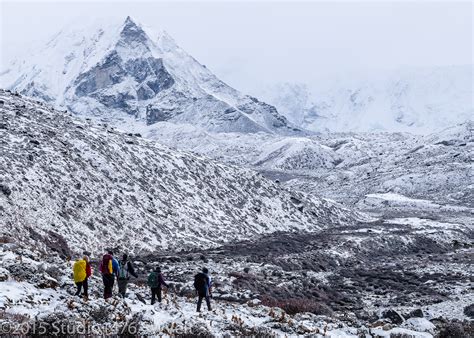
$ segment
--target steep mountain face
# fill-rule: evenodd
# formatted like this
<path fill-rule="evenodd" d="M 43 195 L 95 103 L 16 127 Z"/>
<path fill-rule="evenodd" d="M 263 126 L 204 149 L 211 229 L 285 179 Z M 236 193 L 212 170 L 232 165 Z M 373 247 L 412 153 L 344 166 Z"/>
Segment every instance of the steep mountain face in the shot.
<path fill-rule="evenodd" d="M 275 133 L 291 134 L 299 132 L 273 107 L 250 96 L 244 95 L 225 84 L 178 46 L 166 32 L 160 33 L 157 38 L 133 21 L 129 16 L 123 24 L 86 31 L 62 31 L 50 41 L 44 49 L 34 54 L 27 60 L 16 62 L 0 76 L 1 87 L 39 98 L 82 115 L 91 115 L 109 119 L 113 122 L 124 120 L 150 125 L 162 121 L 193 124 L 214 132 L 239 132 L 252 133 L 261 131 Z"/>
<path fill-rule="evenodd" d="M 323 83 L 315 85 L 285 83 L 276 85 L 266 89 L 255 91 L 258 95 L 277 107 L 279 111 L 292 122 L 305 129 L 320 132 L 378 132 L 382 131 L 399 132 L 429 133 L 473 119 L 474 113 L 474 69 L 472 65 L 419 69 L 402 69 L 398 71 L 371 75 L 358 76 L 354 79 L 348 75 L 343 81 Z"/>
<path fill-rule="evenodd" d="M 1 122 L 0 126 L 2 155 L 0 159 L 1 188 L 0 192 L 1 224 L 1 235 L 14 238 L 19 241 L 32 241 L 38 245 L 68 251 L 90 250 L 97 252 L 106 247 L 119 245 L 134 252 L 164 248 L 178 248 L 214 245 L 235 239 L 241 239 L 276 231 L 312 231 L 331 224 L 350 222 L 361 216 L 327 201 L 301 193 L 291 192 L 252 171 L 230 167 L 185 153 L 177 152 L 133 134 L 123 134 L 110 127 L 76 119 L 67 114 L 49 108 L 43 104 L 1 90 L 0 95 Z"/>

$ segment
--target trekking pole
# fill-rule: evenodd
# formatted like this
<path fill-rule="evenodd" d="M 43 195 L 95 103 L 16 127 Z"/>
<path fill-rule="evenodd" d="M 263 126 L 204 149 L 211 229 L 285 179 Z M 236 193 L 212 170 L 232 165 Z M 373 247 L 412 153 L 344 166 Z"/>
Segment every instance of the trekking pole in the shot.
<path fill-rule="evenodd" d="M 164 302 L 169 303 L 167 299 L 168 287 L 166 287 L 162 290 L 163 292 L 163 301 L 166 301 Z"/>

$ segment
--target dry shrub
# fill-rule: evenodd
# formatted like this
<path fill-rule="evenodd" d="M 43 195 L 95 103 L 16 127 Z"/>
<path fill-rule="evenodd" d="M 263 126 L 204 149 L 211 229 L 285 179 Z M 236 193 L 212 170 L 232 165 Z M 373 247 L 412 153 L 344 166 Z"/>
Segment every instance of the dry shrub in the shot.
<path fill-rule="evenodd" d="M 14 242 L 13 238 L 3 235 L 0 235 L 0 244 L 14 243 L 12 242 Z"/>
<path fill-rule="evenodd" d="M 15 313 L 10 313 L 3 310 L 1 310 L 0 313 L 0 320 L 4 320 L 15 323 L 21 323 L 25 322 L 29 320 L 29 317 L 26 315 Z"/>
<path fill-rule="evenodd" d="M 271 307 L 278 307 L 284 310 L 288 314 L 293 315 L 299 313 L 309 312 L 318 315 L 322 315 L 330 316 L 334 313 L 327 305 L 310 299 L 304 298 L 291 298 L 282 300 L 269 297 L 264 297 L 262 300 L 262 304 Z"/>
<path fill-rule="evenodd" d="M 458 321 L 454 320 L 441 327 L 437 335 L 434 336 L 437 338 L 457 338 L 474 337 L 474 323 L 471 321 Z"/>

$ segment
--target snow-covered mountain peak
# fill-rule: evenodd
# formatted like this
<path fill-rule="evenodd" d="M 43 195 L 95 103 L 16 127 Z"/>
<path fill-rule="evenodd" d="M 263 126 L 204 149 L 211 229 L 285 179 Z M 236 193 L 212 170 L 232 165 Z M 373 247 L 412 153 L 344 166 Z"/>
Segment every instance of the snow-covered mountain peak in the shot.
<path fill-rule="evenodd" d="M 204 66 L 178 46 L 172 37 L 163 30 L 158 34 L 128 17 L 121 22 L 102 23 L 79 29 L 67 29 L 60 32 L 42 49 L 23 61 L 15 63 L 8 71 L 0 75 L 0 86 L 54 103 L 57 107 L 66 108 L 78 114 L 104 118 L 112 122 L 125 120 L 129 123 L 149 125 L 163 121 L 194 124 L 210 131 L 225 132 L 262 132 L 292 134 L 300 132 L 271 106 L 241 93 L 220 80 Z"/>
<path fill-rule="evenodd" d="M 148 58 L 157 56 L 155 45 L 152 40 L 142 27 L 136 23 L 129 17 L 127 17 L 120 29 L 118 36 L 113 48 L 109 53 L 116 51 L 123 60 L 134 60 L 139 58 L 148 57 Z"/>
<path fill-rule="evenodd" d="M 135 47 L 139 46 L 146 45 L 149 39 L 149 38 L 143 29 L 139 26 L 128 16 L 126 19 L 120 32 L 120 38 L 117 43 L 119 46 L 122 45 L 125 47 Z"/>
<path fill-rule="evenodd" d="M 136 31 L 141 30 L 142 30 L 135 22 L 131 17 L 132 16 L 127 16 L 124 22 L 123 29 L 131 29 Z"/>
<path fill-rule="evenodd" d="M 173 37 L 165 30 L 161 30 L 158 34 L 157 39 L 157 45 L 162 52 L 171 52 L 182 49 L 177 45 L 177 44 Z"/>

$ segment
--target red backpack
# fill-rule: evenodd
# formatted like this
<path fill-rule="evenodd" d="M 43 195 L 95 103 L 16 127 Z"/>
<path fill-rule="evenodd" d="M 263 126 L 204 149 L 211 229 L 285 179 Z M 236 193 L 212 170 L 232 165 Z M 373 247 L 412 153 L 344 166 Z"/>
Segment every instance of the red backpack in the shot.
<path fill-rule="evenodd" d="M 86 276 L 89 277 L 92 275 L 92 270 L 91 265 L 88 261 L 86 264 Z"/>
<path fill-rule="evenodd" d="M 111 274 L 113 273 L 112 256 L 109 254 L 105 254 L 102 259 L 102 261 L 99 267 L 99 269 L 101 273 L 106 275 Z"/>

